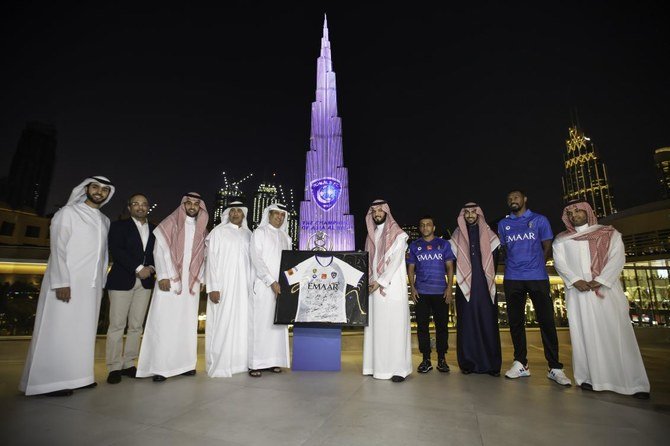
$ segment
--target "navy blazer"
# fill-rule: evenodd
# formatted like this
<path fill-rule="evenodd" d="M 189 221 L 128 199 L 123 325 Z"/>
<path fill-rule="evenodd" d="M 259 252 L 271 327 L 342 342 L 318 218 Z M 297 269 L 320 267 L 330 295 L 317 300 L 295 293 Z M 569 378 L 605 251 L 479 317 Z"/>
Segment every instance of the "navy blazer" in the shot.
<path fill-rule="evenodd" d="M 155 239 L 153 232 L 156 226 L 148 222 L 150 233 L 146 248 L 144 249 L 139 231 L 133 219 L 129 218 L 125 220 L 119 220 L 111 223 L 108 235 L 108 244 L 113 264 L 107 278 L 106 289 L 111 290 L 127 291 L 135 287 L 136 275 L 136 268 L 140 265 L 149 266 L 155 266 L 153 254 Z M 154 288 L 155 277 L 153 273 L 150 277 L 141 281 L 143 288 L 148 289 Z"/>

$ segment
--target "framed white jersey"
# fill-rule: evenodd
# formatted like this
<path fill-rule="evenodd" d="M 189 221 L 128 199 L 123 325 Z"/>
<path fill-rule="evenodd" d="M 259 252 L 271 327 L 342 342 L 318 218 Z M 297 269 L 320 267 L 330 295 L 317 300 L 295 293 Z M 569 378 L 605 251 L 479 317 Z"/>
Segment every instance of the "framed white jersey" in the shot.
<path fill-rule="evenodd" d="M 275 323 L 280 324 L 308 323 L 363 326 L 367 324 L 367 253 L 339 252 L 283 251 L 281 265 L 280 284 L 282 291 L 277 300 Z"/>

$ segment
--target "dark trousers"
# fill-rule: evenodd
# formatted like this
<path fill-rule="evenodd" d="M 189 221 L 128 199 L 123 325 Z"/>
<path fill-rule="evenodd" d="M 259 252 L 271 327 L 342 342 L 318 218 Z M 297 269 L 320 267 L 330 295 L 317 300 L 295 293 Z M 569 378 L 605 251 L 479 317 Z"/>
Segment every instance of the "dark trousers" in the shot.
<path fill-rule="evenodd" d="M 550 368 L 562 369 L 563 365 L 559 361 L 558 340 L 554 320 L 553 303 L 551 298 L 548 280 L 510 280 L 504 279 L 504 285 L 509 325 L 514 348 L 514 359 L 525 365 L 527 364 L 527 348 L 525 328 L 525 307 L 528 294 L 533 304 L 540 327 L 545 356 Z"/>
<path fill-rule="evenodd" d="M 418 302 L 416 303 L 415 310 L 417 325 L 417 335 L 419 344 L 419 348 L 424 358 L 430 358 L 431 351 L 429 325 L 429 320 L 432 312 L 436 335 L 436 347 L 439 358 L 444 358 L 448 349 L 448 306 L 442 294 L 438 295 L 420 294 Z"/>

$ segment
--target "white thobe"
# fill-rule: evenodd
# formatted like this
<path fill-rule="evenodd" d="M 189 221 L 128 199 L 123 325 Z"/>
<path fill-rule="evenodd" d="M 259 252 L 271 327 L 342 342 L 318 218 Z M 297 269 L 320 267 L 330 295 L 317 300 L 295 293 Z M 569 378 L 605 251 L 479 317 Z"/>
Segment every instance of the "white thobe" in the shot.
<path fill-rule="evenodd" d="M 215 227 L 207 238 L 207 257 L 205 273 L 205 281 L 208 293 L 215 291 L 220 292 L 220 301 L 216 304 L 207 299 L 206 335 L 205 344 L 206 371 L 209 377 L 229 377 L 233 374 L 248 371 L 248 311 L 251 282 L 251 263 L 249 255 L 249 247 L 251 236 L 251 231 L 231 223 Z"/>
<path fill-rule="evenodd" d="M 195 218 L 187 217 L 185 223 L 184 252 L 180 283 L 171 281 L 171 291 L 160 291 L 159 280 L 169 279 L 175 276 L 175 266 L 172 261 L 170 249 L 160 231 L 155 229 L 156 240 L 154 250 L 154 258 L 156 273 L 156 281 L 150 306 L 139 356 L 136 377 L 145 377 L 156 375 L 167 377 L 178 375 L 196 368 L 197 356 L 197 332 L 200 283 L 202 279 L 203 266 L 199 274 L 199 280 L 193 286 L 195 294 L 189 293 L 189 265 L 191 260 L 195 231 Z"/>
<path fill-rule="evenodd" d="M 390 259 L 383 274 L 378 276 L 377 269 L 377 259 L 371 259 L 372 265 L 372 276 L 369 282 L 376 281 L 382 287 L 369 296 L 368 313 L 368 326 L 364 328 L 363 374 L 372 376 L 377 379 L 389 379 L 394 376 L 407 377 L 412 371 L 411 348 L 411 337 L 405 256 L 407 245 L 407 234 L 401 234 L 396 239 L 387 253 Z M 379 247 L 379 238 L 382 232 L 382 227 L 378 226 L 375 233 L 375 245 Z M 381 294 L 382 288 L 386 296 Z"/>
<path fill-rule="evenodd" d="M 629 395 L 639 392 L 649 392 L 650 386 L 629 316 L 629 302 L 623 291 L 620 281 L 620 275 L 625 262 L 624 245 L 619 232 L 615 232 L 611 240 L 606 264 L 598 277 L 593 278 L 591 274 L 591 258 L 588 241 L 580 241 L 572 239 L 557 239 L 553 245 L 553 253 L 556 270 L 564 281 L 566 289 L 566 302 L 573 356 L 573 368 L 575 380 L 579 386 L 585 382 L 591 384 L 596 391 L 607 390 Z M 595 280 L 602 284 L 600 292 L 604 297 L 598 297 L 594 291 L 581 292 L 572 285 L 579 280 L 589 281 Z M 579 233 L 589 229 L 587 225 L 576 228 Z"/>
<path fill-rule="evenodd" d="M 263 369 L 273 367 L 290 367 L 288 329 L 287 325 L 274 325 L 274 318 L 276 302 L 276 296 L 270 287 L 273 282 L 278 282 L 282 250 L 291 250 L 291 238 L 283 231 L 268 224 L 255 229 L 251 238 L 250 256 L 254 270 L 254 277 L 249 310 L 249 368 L 254 369 Z"/>
<path fill-rule="evenodd" d="M 54 215 L 50 225 L 51 241 L 51 252 L 39 295 L 34 331 L 19 388 L 27 395 L 32 395 L 67 389 L 74 389 L 94 383 L 94 363 L 95 345 L 101 298 L 106 280 L 108 259 L 107 248 L 107 235 L 109 228 L 109 219 L 99 211 L 83 203 L 65 206 Z M 70 287 L 71 299 L 68 303 L 56 299 L 55 288 Z"/>

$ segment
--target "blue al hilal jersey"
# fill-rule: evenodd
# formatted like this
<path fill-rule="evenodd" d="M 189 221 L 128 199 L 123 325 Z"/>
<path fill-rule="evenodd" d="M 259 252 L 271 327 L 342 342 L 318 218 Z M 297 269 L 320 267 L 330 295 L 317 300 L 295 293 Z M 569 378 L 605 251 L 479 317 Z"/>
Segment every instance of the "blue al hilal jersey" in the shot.
<path fill-rule="evenodd" d="M 498 223 L 498 232 L 501 242 L 506 248 L 507 255 L 505 263 L 505 271 L 504 278 L 512 280 L 548 280 L 548 275 L 546 269 L 542 241 L 553 239 L 553 234 L 548 220 L 545 216 L 528 211 L 518 217 L 512 213 Z"/>
<path fill-rule="evenodd" d="M 455 260 L 449 241 L 437 237 L 427 243 L 423 238 L 416 240 L 410 244 L 407 264 L 415 264 L 415 288 L 419 294 L 425 294 L 440 295 L 444 293 L 446 289 L 446 269 L 445 262 L 451 260 Z"/>

